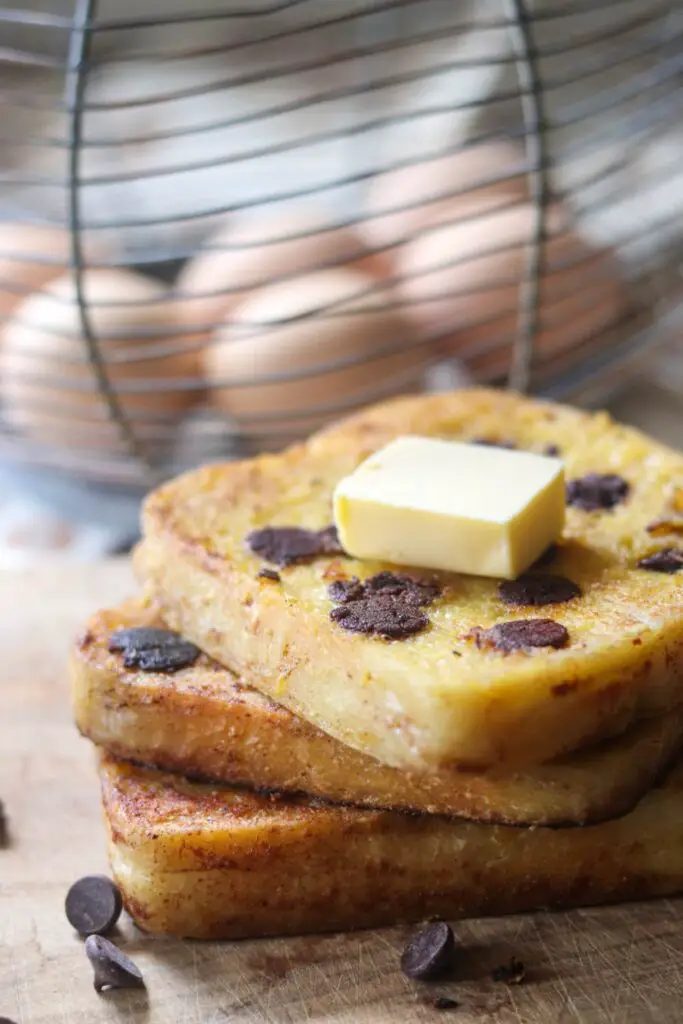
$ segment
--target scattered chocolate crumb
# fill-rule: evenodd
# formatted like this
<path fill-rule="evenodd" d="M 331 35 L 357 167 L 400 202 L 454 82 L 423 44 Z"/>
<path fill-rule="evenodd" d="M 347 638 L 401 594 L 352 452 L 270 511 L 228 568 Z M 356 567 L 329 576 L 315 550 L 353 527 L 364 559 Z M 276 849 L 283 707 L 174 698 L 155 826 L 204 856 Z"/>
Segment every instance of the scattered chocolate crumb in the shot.
<path fill-rule="evenodd" d="M 109 637 L 108 650 L 112 653 L 122 653 L 125 668 L 138 668 L 143 671 L 171 673 L 193 664 L 201 653 L 198 647 L 175 632 L 167 629 L 146 627 L 131 627 L 117 630 Z"/>
<path fill-rule="evenodd" d="M 538 619 L 516 620 L 499 624 L 487 630 L 477 627 L 469 634 L 479 648 L 491 648 L 506 653 L 518 650 L 529 650 L 534 648 L 551 647 L 557 649 L 566 646 L 569 640 L 569 634 L 566 628 L 552 619 Z"/>
<path fill-rule="evenodd" d="M 404 639 L 422 631 L 428 624 L 428 618 L 420 609 L 392 597 L 373 596 L 359 600 L 354 600 L 337 606 L 330 611 L 330 618 L 347 631 L 370 635 L 377 635 L 389 639 Z"/>
<path fill-rule="evenodd" d="M 558 544 L 552 543 L 538 559 L 537 559 L 532 568 L 536 569 L 545 567 L 552 563 L 559 554 L 560 548 Z"/>
<path fill-rule="evenodd" d="M 469 442 L 472 444 L 487 447 L 492 447 L 510 450 L 516 450 L 517 446 L 515 443 L 509 440 L 497 440 L 484 437 L 476 437 Z"/>
<path fill-rule="evenodd" d="M 562 452 L 561 448 L 556 444 L 547 444 L 544 449 L 544 454 L 549 457 L 559 457 Z"/>
<path fill-rule="evenodd" d="M 567 482 L 566 496 L 567 504 L 587 512 L 612 509 L 627 499 L 631 487 L 624 478 L 615 474 L 603 474 L 591 473 Z"/>
<path fill-rule="evenodd" d="M 653 536 L 657 537 L 671 535 L 683 535 L 683 518 L 672 519 L 662 518 L 649 523 L 646 528 L 647 532 Z"/>
<path fill-rule="evenodd" d="M 280 574 L 276 571 L 271 569 L 266 568 L 262 568 L 257 574 L 259 578 L 275 582 L 281 582 L 281 578 Z"/>
<path fill-rule="evenodd" d="M 433 1004 L 434 1009 L 442 1011 L 457 1009 L 460 1005 L 458 1001 L 448 996 L 439 996 L 434 999 Z"/>
<path fill-rule="evenodd" d="M 574 582 L 565 576 L 536 573 L 527 573 L 514 580 L 504 582 L 499 585 L 498 592 L 501 599 L 506 605 L 521 606 L 543 606 L 547 605 L 565 603 L 580 597 L 582 593 L 581 588 Z"/>
<path fill-rule="evenodd" d="M 445 922 L 440 921 L 431 923 L 414 933 L 401 955 L 401 969 L 406 976 L 418 980 L 433 980 L 444 975 L 452 968 L 455 954 L 455 939 L 452 929 Z"/>
<path fill-rule="evenodd" d="M 315 531 L 297 527 L 268 527 L 253 531 L 246 538 L 247 545 L 251 551 L 271 563 L 285 567 L 314 560 L 322 555 L 337 555 L 344 554 L 340 544 L 336 528 L 334 525 Z"/>
<path fill-rule="evenodd" d="M 144 980 L 141 972 L 134 962 L 113 943 L 99 935 L 90 935 L 85 941 L 85 952 L 92 965 L 94 973 L 94 990 L 99 993 L 106 989 L 121 989 L 144 988 Z"/>
<path fill-rule="evenodd" d="M 670 547 L 661 550 L 651 555 L 640 560 L 638 563 L 639 568 L 655 572 L 671 574 L 675 573 L 683 569 L 683 550 Z"/>
<path fill-rule="evenodd" d="M 456 649 L 453 649 L 452 652 L 453 655 L 457 657 L 462 657 L 462 653 Z"/>
<path fill-rule="evenodd" d="M 524 963 L 513 956 L 508 964 L 501 965 L 493 969 L 492 974 L 493 981 L 498 982 L 502 982 L 509 985 L 518 985 L 522 983 L 526 976 L 526 969 Z"/>

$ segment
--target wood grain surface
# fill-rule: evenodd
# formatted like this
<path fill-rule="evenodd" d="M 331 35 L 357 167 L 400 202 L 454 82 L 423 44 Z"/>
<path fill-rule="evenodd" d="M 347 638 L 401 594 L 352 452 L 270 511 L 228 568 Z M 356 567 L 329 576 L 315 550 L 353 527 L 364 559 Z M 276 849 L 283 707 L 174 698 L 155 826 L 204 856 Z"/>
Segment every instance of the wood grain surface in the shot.
<path fill-rule="evenodd" d="M 112 563 L 87 567 L 56 567 L 19 576 L 0 574 L 0 636 L 3 644 L 0 683 L 0 791 L 10 822 L 10 842 L 0 853 L 0 1015 L 21 1024 L 265 1024 L 316 1022 L 343 1024 L 413 1024 L 452 1019 L 460 1024 L 640 1024 L 678 1022 L 683 1016 L 683 901 L 670 901 L 561 914 L 533 915 L 456 924 L 461 953 L 453 981 L 422 986 L 404 978 L 397 967 L 406 929 L 284 940 L 215 944 L 150 939 L 124 921 L 117 939 L 144 970 L 148 992 L 96 995 L 82 946 L 63 916 L 63 899 L 69 884 L 82 874 L 107 870 L 92 753 L 70 724 L 64 664 L 70 639 L 92 608 L 117 601 L 132 589 L 128 565 Z M 524 984 L 513 988 L 491 981 L 491 970 L 514 954 L 526 963 L 528 974 Z M 439 995 L 449 995 L 460 1003 L 457 1009 L 440 1011 L 432 1005 Z"/>

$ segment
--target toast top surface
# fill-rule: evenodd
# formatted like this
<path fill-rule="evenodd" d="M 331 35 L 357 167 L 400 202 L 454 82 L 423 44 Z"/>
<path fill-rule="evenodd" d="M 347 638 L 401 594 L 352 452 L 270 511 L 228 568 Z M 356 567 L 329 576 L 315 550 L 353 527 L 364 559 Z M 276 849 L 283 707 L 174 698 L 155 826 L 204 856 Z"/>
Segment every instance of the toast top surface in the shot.
<path fill-rule="evenodd" d="M 279 605 L 297 617 L 299 631 L 311 631 L 343 660 L 361 666 L 368 677 L 391 674 L 438 697 L 458 687 L 504 686 L 540 677 L 565 682 L 578 672 L 583 679 L 588 661 L 595 676 L 646 661 L 651 644 L 667 636 L 667 629 L 683 622 L 683 573 L 668 575 L 636 568 L 638 560 L 666 546 L 676 546 L 676 534 L 683 532 L 683 457 L 636 431 L 613 423 L 605 413 L 591 414 L 498 391 L 474 390 L 391 402 L 369 410 L 281 454 L 246 462 L 207 466 L 168 483 L 147 498 L 144 515 L 145 534 L 169 545 L 169 557 L 178 551 L 230 585 L 253 580 L 253 606 Z M 508 607 L 499 598 L 496 580 L 439 573 L 442 592 L 429 610 L 430 628 L 408 639 L 394 642 L 347 633 L 330 620 L 329 582 L 337 577 L 367 577 L 392 566 L 331 556 L 280 570 L 281 583 L 256 580 L 263 563 L 245 545 L 249 531 L 268 526 L 301 526 L 318 530 L 331 524 L 332 493 L 337 481 L 392 438 L 407 433 L 453 439 L 508 441 L 522 448 L 541 452 L 549 445 L 559 446 L 569 480 L 591 473 L 621 475 L 631 487 L 627 499 L 609 511 L 587 512 L 571 506 L 557 555 L 542 571 L 567 576 L 581 587 L 584 595 L 569 603 L 541 608 Z M 473 629 L 533 616 L 554 618 L 568 629 L 571 641 L 563 650 L 540 649 L 509 654 L 479 649 L 469 637 Z M 649 524 L 662 519 L 674 520 L 657 538 L 646 530 Z"/>

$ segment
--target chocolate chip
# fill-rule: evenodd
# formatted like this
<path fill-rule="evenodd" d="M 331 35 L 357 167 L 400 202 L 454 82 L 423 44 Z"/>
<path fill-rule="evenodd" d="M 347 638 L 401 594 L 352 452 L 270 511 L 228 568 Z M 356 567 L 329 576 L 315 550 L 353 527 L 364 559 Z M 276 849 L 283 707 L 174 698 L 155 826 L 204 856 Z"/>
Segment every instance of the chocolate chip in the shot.
<path fill-rule="evenodd" d="M 497 440 L 484 437 L 479 437 L 472 439 L 470 443 L 479 446 L 499 448 L 509 450 L 514 450 L 518 447 L 514 442 L 507 440 Z"/>
<path fill-rule="evenodd" d="M 141 988 L 145 986 L 142 974 L 133 961 L 127 956 L 113 943 L 99 935 L 90 935 L 85 941 L 85 951 L 94 971 L 94 987 L 97 993 L 107 989 L 120 989 Z"/>
<path fill-rule="evenodd" d="M 420 632 L 428 625 L 428 618 L 422 611 L 401 601 L 391 597 L 376 596 L 347 602 L 330 610 L 330 618 L 347 631 L 370 635 L 377 635 L 389 639 L 403 639 Z"/>
<path fill-rule="evenodd" d="M 526 573 L 515 580 L 502 582 L 497 589 L 501 599 L 506 605 L 521 606 L 542 606 L 569 602 L 582 595 L 581 588 L 571 580 L 563 576 L 537 573 Z"/>
<path fill-rule="evenodd" d="M 564 647 L 568 643 L 569 635 L 566 628 L 552 619 L 538 619 L 516 620 L 499 624 L 488 630 L 476 629 L 470 634 L 480 648 L 492 648 L 506 653 L 518 650 L 526 650 L 535 648 L 550 647 L 558 649 Z"/>
<path fill-rule="evenodd" d="M 310 561 L 325 554 L 335 555 L 344 554 L 340 544 L 336 528 L 332 525 L 319 531 L 314 531 L 297 527 L 268 527 L 250 532 L 245 540 L 251 551 L 271 563 L 285 567 Z"/>
<path fill-rule="evenodd" d="M 436 584 L 384 571 L 361 582 L 355 577 L 345 581 L 335 581 L 328 587 L 328 593 L 331 599 L 339 603 L 346 603 L 353 601 L 378 597 L 391 597 L 409 606 L 419 607 L 431 604 L 440 593 L 440 587 Z"/>
<path fill-rule="evenodd" d="M 258 578 L 264 579 L 275 582 L 281 582 L 281 576 L 277 571 L 266 568 L 262 568 L 258 573 Z"/>
<path fill-rule="evenodd" d="M 438 584 L 420 580 L 410 576 L 398 575 L 388 571 L 384 571 L 365 580 L 363 585 L 365 596 L 377 595 L 395 597 L 409 605 L 424 606 L 431 604 L 439 595 L 441 589 Z"/>
<path fill-rule="evenodd" d="M 107 934 L 119 920 L 122 908 L 121 894 L 115 884 L 107 876 L 93 875 L 84 877 L 73 884 L 67 894 L 65 902 L 65 911 L 67 919 L 74 929 L 82 936 Z"/>
<path fill-rule="evenodd" d="M 458 1001 L 448 996 L 437 996 L 431 1005 L 437 1010 L 444 1011 L 455 1009 L 457 1009 L 460 1005 Z"/>
<path fill-rule="evenodd" d="M 547 444 L 544 449 L 544 454 L 549 457 L 559 457 L 561 454 L 561 448 L 556 444 Z"/>
<path fill-rule="evenodd" d="M 144 671 L 161 672 L 173 672 L 193 664 L 201 653 L 198 647 L 175 632 L 167 629 L 144 627 L 131 627 L 117 630 L 110 636 L 108 650 L 113 653 L 123 652 L 124 666 L 128 668 L 138 668 Z"/>
<path fill-rule="evenodd" d="M 0 1017 L 0 1024 L 15 1024 L 15 1022 L 5 1017 Z"/>
<path fill-rule="evenodd" d="M 533 566 L 534 569 L 545 567 L 553 562 L 558 555 L 560 550 L 559 545 L 553 542 L 536 561 Z"/>
<path fill-rule="evenodd" d="M 639 568 L 655 572 L 673 574 L 683 569 L 683 550 L 670 547 L 659 551 L 651 555 L 640 560 L 638 563 Z"/>
<path fill-rule="evenodd" d="M 411 937 L 401 956 L 401 969 L 406 976 L 418 980 L 432 980 L 444 975 L 453 965 L 455 949 L 454 931 L 444 922 L 435 922 L 429 924 Z"/>
<path fill-rule="evenodd" d="M 568 482 L 566 492 L 566 499 L 568 504 L 584 511 L 610 510 L 625 500 L 630 492 L 630 486 L 626 480 L 617 474 L 600 474 L 592 473 Z"/>
<path fill-rule="evenodd" d="M 524 981 L 526 974 L 526 969 L 524 963 L 513 956 L 510 960 L 508 964 L 501 965 L 493 969 L 492 974 L 493 981 L 498 982 L 503 982 L 510 985 L 516 985 L 520 984 Z"/>

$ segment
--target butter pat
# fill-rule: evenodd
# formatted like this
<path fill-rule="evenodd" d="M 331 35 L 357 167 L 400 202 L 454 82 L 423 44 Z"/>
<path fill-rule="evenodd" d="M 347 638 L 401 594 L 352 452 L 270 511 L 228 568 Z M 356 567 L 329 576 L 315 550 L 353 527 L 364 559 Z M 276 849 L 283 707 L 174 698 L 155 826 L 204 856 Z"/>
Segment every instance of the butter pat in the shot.
<path fill-rule="evenodd" d="M 334 516 L 343 547 L 353 557 L 483 576 L 515 578 L 531 566 L 562 532 L 565 515 L 565 491 L 563 461 L 525 452 L 411 436 L 396 439 L 362 463 L 354 473 L 340 481 L 334 493 Z"/>

